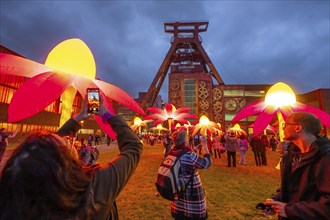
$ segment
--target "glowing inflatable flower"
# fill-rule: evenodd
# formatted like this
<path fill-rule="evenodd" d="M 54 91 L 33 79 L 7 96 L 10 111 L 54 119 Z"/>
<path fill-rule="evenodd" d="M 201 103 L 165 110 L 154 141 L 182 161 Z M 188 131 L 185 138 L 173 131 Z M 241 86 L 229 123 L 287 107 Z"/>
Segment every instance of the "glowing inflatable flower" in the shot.
<path fill-rule="evenodd" d="M 227 129 L 227 133 L 231 133 L 229 132 L 233 131 L 237 134 L 236 135 L 240 136 L 243 135 L 247 136 L 246 132 L 242 129 L 241 128 L 239 124 L 235 124 L 234 127 L 229 128 Z"/>
<path fill-rule="evenodd" d="M 158 131 L 158 135 L 160 136 L 160 132 L 163 131 L 168 131 L 168 129 L 161 126 L 163 125 L 159 124 L 155 127 L 153 127 L 148 130 L 154 130 L 152 131 L 157 130 Z"/>
<path fill-rule="evenodd" d="M 253 129 L 254 135 L 257 135 L 263 131 L 268 125 L 276 114 L 277 114 L 279 122 L 279 130 L 281 139 L 282 141 L 283 134 L 282 125 L 284 121 L 292 112 L 309 112 L 319 117 L 321 121 L 325 126 L 330 127 L 330 115 L 327 113 L 319 109 L 296 101 L 295 95 L 293 91 L 286 83 L 278 82 L 272 86 L 266 94 L 265 101 L 255 102 L 248 105 L 243 108 L 232 120 L 232 122 L 237 122 L 247 117 L 257 114 L 259 114 L 254 124 Z"/>
<path fill-rule="evenodd" d="M 199 123 L 195 125 L 192 135 L 193 138 L 195 134 L 197 134 L 198 131 L 200 131 L 200 133 L 203 137 L 203 146 L 207 146 L 207 137 L 209 131 L 211 137 L 213 132 L 214 128 L 218 130 L 221 130 L 217 123 L 210 121 L 207 116 L 203 115 L 202 115 L 199 120 Z"/>
<path fill-rule="evenodd" d="M 212 134 L 214 129 L 221 130 L 221 129 L 218 125 L 218 124 L 214 122 L 209 120 L 207 116 L 203 115 L 202 115 L 199 120 L 199 123 L 195 125 L 192 135 L 193 137 L 199 130 L 200 132 L 200 134 L 206 137 L 208 131 Z"/>
<path fill-rule="evenodd" d="M 161 123 L 165 121 L 168 121 L 170 133 L 171 133 L 172 128 L 171 130 L 172 125 L 176 124 L 177 123 L 188 124 L 187 118 L 194 119 L 198 118 L 197 117 L 196 115 L 189 113 L 188 112 L 192 109 L 187 107 L 182 107 L 178 109 L 176 109 L 174 105 L 170 104 L 166 104 L 164 110 L 156 107 L 151 107 L 147 108 L 147 111 L 154 113 L 145 117 L 144 120 L 149 120 L 147 119 L 155 120 L 154 125 L 156 126 Z"/>
<path fill-rule="evenodd" d="M 144 111 L 134 100 L 134 99 L 123 90 L 111 84 L 95 79 L 96 73 L 95 61 L 91 52 L 87 45 L 79 39 L 69 39 L 59 44 L 50 52 L 44 65 L 27 59 L 12 55 L 0 53 L 1 62 L 0 67 L 1 74 L 25 76 L 30 78 L 16 91 L 10 103 L 8 110 L 8 121 L 13 122 L 21 120 L 31 116 L 43 110 L 54 101 L 61 96 L 62 114 L 61 112 L 60 126 L 71 117 L 72 106 L 77 90 L 83 98 L 86 93 L 86 88 L 99 88 L 101 93 L 106 97 L 105 104 L 110 110 L 113 110 L 111 104 L 110 99 L 111 99 L 125 106 L 142 115 L 145 115 Z M 111 138 L 115 138 L 115 134 L 109 125 L 103 123 L 100 117 L 94 115 L 95 119 L 100 126 Z"/>
<path fill-rule="evenodd" d="M 138 133 L 141 133 L 141 127 L 146 126 L 148 125 L 146 124 L 153 121 L 151 120 L 143 120 L 142 122 L 141 118 L 137 117 L 135 117 L 134 120 L 134 124 L 130 126 L 133 131 L 136 131 L 138 128 Z"/>

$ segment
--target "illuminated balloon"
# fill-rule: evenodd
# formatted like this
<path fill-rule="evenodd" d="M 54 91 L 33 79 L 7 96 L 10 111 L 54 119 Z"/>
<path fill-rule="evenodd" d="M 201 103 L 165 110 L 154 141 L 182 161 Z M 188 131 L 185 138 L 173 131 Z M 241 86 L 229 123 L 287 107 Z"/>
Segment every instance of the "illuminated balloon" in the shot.
<path fill-rule="evenodd" d="M 152 113 L 154 113 L 145 117 L 144 120 L 155 120 L 154 123 L 155 127 L 156 126 L 167 120 L 169 124 L 169 129 L 171 133 L 172 130 L 172 125 L 173 125 L 177 124 L 175 123 L 188 124 L 187 118 L 188 119 L 196 119 L 197 117 L 196 115 L 189 113 L 188 112 L 192 109 L 188 107 L 182 107 L 178 109 L 176 109 L 174 105 L 168 103 L 168 104 L 165 105 L 165 109 L 164 110 L 156 107 L 150 107 L 146 110 Z"/>
<path fill-rule="evenodd" d="M 258 114 L 258 116 L 254 123 L 253 130 L 254 135 L 257 135 L 263 131 L 268 125 L 276 114 L 277 114 L 279 122 L 279 127 L 280 137 L 283 132 L 281 123 L 293 112 L 308 112 L 313 114 L 317 116 L 321 121 L 324 126 L 330 127 L 330 115 L 324 111 L 319 109 L 296 101 L 295 95 L 293 91 L 286 83 L 278 82 L 272 86 L 266 94 L 265 101 L 255 102 L 248 105 L 243 108 L 232 120 L 232 122 L 237 122 L 241 120 L 250 116 Z"/>
<path fill-rule="evenodd" d="M 27 118 L 44 110 L 47 106 L 60 97 L 62 104 L 60 126 L 71 117 L 73 100 L 77 91 L 85 98 L 86 88 L 99 88 L 101 94 L 105 96 L 104 105 L 113 111 L 112 105 L 110 99 L 111 99 L 127 107 L 141 115 L 145 115 L 145 113 L 136 101 L 128 94 L 123 90 L 113 85 L 97 79 L 95 79 L 96 73 L 96 68 L 94 58 L 87 45 L 79 39 L 74 38 L 64 41 L 56 46 L 49 54 L 44 65 L 35 62 L 18 56 L 8 54 L 0 53 L 1 62 L 0 67 L 1 74 L 5 74 L 23 76 L 30 78 L 16 91 L 12 98 L 8 108 L 8 122 L 15 122 Z M 109 125 L 103 123 L 100 117 L 94 115 L 95 120 L 100 126 L 110 137 L 114 139 L 116 135 Z"/>

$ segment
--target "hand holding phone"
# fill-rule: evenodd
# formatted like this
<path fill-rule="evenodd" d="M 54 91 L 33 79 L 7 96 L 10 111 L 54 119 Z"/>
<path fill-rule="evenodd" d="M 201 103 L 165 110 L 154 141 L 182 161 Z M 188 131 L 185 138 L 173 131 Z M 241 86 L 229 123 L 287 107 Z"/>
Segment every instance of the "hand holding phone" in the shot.
<path fill-rule="evenodd" d="M 87 88 L 87 94 L 88 102 L 87 113 L 94 113 L 99 111 L 100 109 L 100 93 L 98 88 Z"/>
<path fill-rule="evenodd" d="M 275 213 L 275 212 L 271 207 L 270 205 L 266 205 L 263 203 L 259 203 L 256 205 L 256 209 L 262 210 L 265 214 L 270 215 L 274 215 Z"/>

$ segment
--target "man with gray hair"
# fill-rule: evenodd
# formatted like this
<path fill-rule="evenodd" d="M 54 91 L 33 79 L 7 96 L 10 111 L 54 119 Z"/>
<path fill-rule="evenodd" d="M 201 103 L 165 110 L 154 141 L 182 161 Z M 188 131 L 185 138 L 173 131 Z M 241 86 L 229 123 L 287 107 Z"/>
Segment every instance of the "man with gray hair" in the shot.
<path fill-rule="evenodd" d="M 290 114 L 283 126 L 284 132 L 284 139 L 293 142 L 299 148 L 300 152 L 294 152 L 289 150 L 287 154 L 283 157 L 283 163 L 281 175 L 281 189 L 277 194 L 272 196 L 272 199 L 267 199 L 265 204 L 271 206 L 278 215 L 280 219 L 329 219 L 330 213 L 330 141 L 325 135 L 321 136 L 322 125 L 320 120 L 312 114 L 305 112 L 299 112 Z"/>

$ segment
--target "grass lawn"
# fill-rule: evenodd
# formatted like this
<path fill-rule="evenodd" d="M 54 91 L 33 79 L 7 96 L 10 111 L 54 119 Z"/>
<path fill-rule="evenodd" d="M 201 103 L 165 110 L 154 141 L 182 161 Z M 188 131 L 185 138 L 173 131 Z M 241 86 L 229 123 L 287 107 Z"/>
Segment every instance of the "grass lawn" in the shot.
<path fill-rule="evenodd" d="M 199 171 L 206 194 L 209 220 L 234 219 L 278 219 L 275 216 L 271 217 L 265 215 L 255 209 L 256 204 L 263 201 L 273 193 L 279 186 L 280 182 L 279 171 L 275 169 L 279 159 L 279 155 L 276 152 L 268 151 L 267 154 L 268 165 L 260 167 L 255 166 L 253 152 L 249 149 L 246 156 L 248 165 L 244 166 L 237 164 L 236 168 L 232 167 L 228 168 L 226 159 L 223 155 L 222 159 L 214 159 L 210 169 L 200 170 Z M 171 219 L 170 208 L 170 202 L 160 197 L 155 197 L 156 189 L 154 183 L 156 179 L 157 171 L 163 157 L 163 149 L 162 145 L 156 145 L 152 146 L 145 144 L 144 147 L 142 158 L 136 171 L 117 199 L 117 203 L 120 219 L 126 220 L 149 219 L 155 219 L 164 220 Z M 117 149 L 101 152 L 99 163 L 101 164 L 106 163 L 119 153 Z M 239 154 L 237 158 L 239 162 Z"/>

